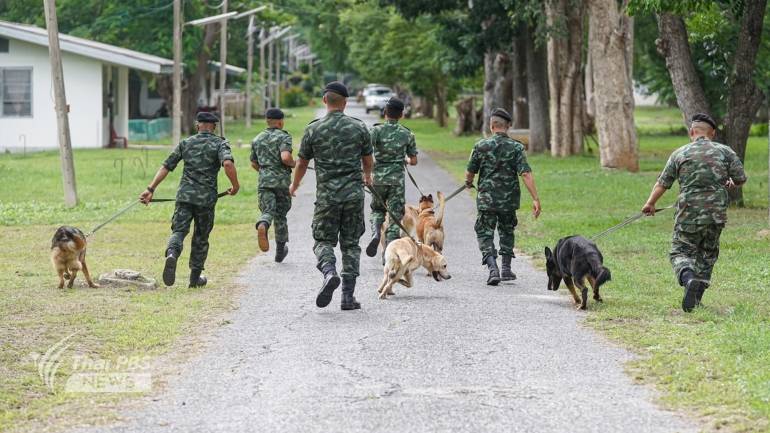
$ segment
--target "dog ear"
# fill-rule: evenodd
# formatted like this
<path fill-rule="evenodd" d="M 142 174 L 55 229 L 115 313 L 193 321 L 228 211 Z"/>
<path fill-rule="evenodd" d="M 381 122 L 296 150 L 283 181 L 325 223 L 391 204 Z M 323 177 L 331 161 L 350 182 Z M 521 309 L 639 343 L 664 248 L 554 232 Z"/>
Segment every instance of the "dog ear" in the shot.
<path fill-rule="evenodd" d="M 552 255 L 552 252 L 549 247 L 546 246 L 544 249 L 544 252 L 546 259 L 551 259 Z"/>

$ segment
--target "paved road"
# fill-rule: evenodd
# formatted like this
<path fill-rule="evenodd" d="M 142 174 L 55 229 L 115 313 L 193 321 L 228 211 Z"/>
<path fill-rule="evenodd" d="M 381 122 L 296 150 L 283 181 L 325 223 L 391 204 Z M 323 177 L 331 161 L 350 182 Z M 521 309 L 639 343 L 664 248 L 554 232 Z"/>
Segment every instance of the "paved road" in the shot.
<path fill-rule="evenodd" d="M 183 368 L 181 375 L 170 379 L 168 389 L 138 412 L 125 414 L 127 421 L 109 431 L 124 432 L 499 432 L 669 432 L 698 430 L 693 423 L 655 407 L 651 390 L 633 384 L 623 372 L 623 363 L 633 357 L 580 324 L 585 313 L 576 312 L 565 292 L 547 292 L 545 275 L 523 260 L 515 260 L 516 283 L 488 288 L 473 234 L 474 208 L 470 196 L 459 197 L 448 204 L 446 251 L 453 279 L 439 283 L 418 276 L 415 289 L 396 288 L 397 296 L 385 301 L 377 300 L 375 290 L 381 276 L 379 259 L 362 258 L 362 274 L 357 295 L 364 309 L 354 312 L 339 311 L 339 291 L 328 309 L 316 309 L 313 298 L 321 276 L 314 268 L 309 226 L 314 198 L 314 180 L 306 180 L 290 214 L 291 252 L 284 264 L 273 264 L 270 254 L 254 258 L 240 279 L 248 289 L 227 325 L 217 332 L 207 350 Z M 414 173 L 422 185 L 449 192 L 457 185 L 425 155 Z M 611 284 L 604 298 L 612 303 Z M 417 194 L 410 189 L 409 194 L 413 201 Z"/>

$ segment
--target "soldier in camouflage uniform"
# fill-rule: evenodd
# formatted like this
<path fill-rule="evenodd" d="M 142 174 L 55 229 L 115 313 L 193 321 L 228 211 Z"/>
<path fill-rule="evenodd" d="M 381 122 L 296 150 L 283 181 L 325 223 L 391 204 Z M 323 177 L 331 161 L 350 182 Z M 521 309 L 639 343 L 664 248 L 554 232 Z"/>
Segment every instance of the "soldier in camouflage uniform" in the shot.
<path fill-rule="evenodd" d="M 385 245 L 400 237 L 400 229 L 395 220 L 400 221 L 404 214 L 405 203 L 404 164 L 417 165 L 417 152 L 414 135 L 409 129 L 397 122 L 403 115 L 404 106 L 403 102 L 396 98 L 391 98 L 387 103 L 385 109 L 386 124 L 375 124 L 371 131 L 371 139 L 373 147 L 375 160 L 374 175 L 374 188 L 385 203 L 381 202 L 373 197 L 371 204 L 371 214 L 370 218 L 372 233 L 372 238 L 365 252 L 370 257 L 375 257 L 380 241 L 381 231 L 388 209 L 392 216 L 385 235 Z"/>
<path fill-rule="evenodd" d="M 146 190 L 140 196 L 140 200 L 147 205 L 151 201 L 155 189 L 177 165 L 180 161 L 184 161 L 184 168 L 176 197 L 176 205 L 172 221 L 172 234 L 168 242 L 163 277 L 164 283 L 168 286 L 174 285 L 177 260 L 183 248 L 183 243 L 193 221 L 195 225 L 191 246 L 189 265 L 191 270 L 189 287 L 200 287 L 205 285 L 208 280 L 200 274 L 203 270 L 209 247 L 208 237 L 213 228 L 217 198 L 217 178 L 220 168 L 224 167 L 226 174 L 232 185 L 228 192 L 229 196 L 237 194 L 239 187 L 235 165 L 228 142 L 224 138 L 214 134 L 218 118 L 211 113 L 201 112 L 196 117 L 198 134 L 183 140 L 177 145 L 165 161 Z"/>
<path fill-rule="evenodd" d="M 291 207 L 291 196 L 289 192 L 291 169 L 295 164 L 292 155 L 292 139 L 288 132 L 284 131 L 284 114 L 279 108 L 270 108 L 266 112 L 267 129 L 255 137 L 251 145 L 252 150 L 250 157 L 252 167 L 259 172 L 259 178 L 258 191 L 261 216 L 256 225 L 259 246 L 262 251 L 269 251 L 268 232 L 270 225 L 274 224 L 275 230 L 276 252 L 275 261 L 281 263 L 288 253 L 288 228 L 286 216 Z"/>
<path fill-rule="evenodd" d="M 719 254 L 719 238 L 727 220 L 728 190 L 741 185 L 747 180 L 741 161 L 735 152 L 727 146 L 712 141 L 715 135 L 716 122 L 707 114 L 696 114 L 691 120 L 690 137 L 693 141 L 673 152 L 658 179 L 649 198 L 641 210 L 648 215 L 655 215 L 655 204 L 665 191 L 671 188 L 675 180 L 679 181 L 680 186 L 670 259 L 675 274 L 684 291 L 682 307 L 685 312 L 690 312 L 700 303 L 705 290 L 710 284 L 711 274 Z"/>
<path fill-rule="evenodd" d="M 360 305 L 353 295 L 359 270 L 360 252 L 359 239 L 365 230 L 364 213 L 364 193 L 362 183 L 371 186 L 373 159 L 369 132 L 363 122 L 344 114 L 348 92 L 343 83 L 332 82 L 326 85 L 323 100 L 328 112 L 323 118 L 315 120 L 308 125 L 301 142 L 295 175 L 289 191 L 293 196 L 306 172 L 310 160 L 314 158 L 317 184 L 315 208 L 312 224 L 312 230 L 315 241 L 314 252 L 317 258 L 317 267 L 324 275 L 324 281 L 316 299 L 316 306 L 323 308 L 330 304 L 334 290 L 340 285 L 340 278 L 337 274 L 334 248 L 339 241 L 342 254 L 342 292 L 341 310 L 359 309 Z"/>
<path fill-rule="evenodd" d="M 499 108 L 492 111 L 490 121 L 490 128 L 493 135 L 476 143 L 471 154 L 467 167 L 466 184 L 472 186 L 475 175 L 479 174 L 477 201 L 477 219 L 475 225 L 478 243 L 482 254 L 482 263 L 488 266 L 489 273 L 487 285 L 497 285 L 502 280 L 512 280 L 516 278 L 511 269 L 511 261 L 514 256 L 514 229 L 517 224 L 516 211 L 520 205 L 520 190 L 518 176 L 521 176 L 533 200 L 533 213 L 536 219 L 541 211 L 540 203 L 531 169 L 527 162 L 524 146 L 519 142 L 510 138 L 507 133 L 512 117 L 504 110 Z M 502 274 L 496 263 L 497 252 L 494 243 L 495 228 L 500 236 L 500 248 L 499 252 L 502 257 Z"/>

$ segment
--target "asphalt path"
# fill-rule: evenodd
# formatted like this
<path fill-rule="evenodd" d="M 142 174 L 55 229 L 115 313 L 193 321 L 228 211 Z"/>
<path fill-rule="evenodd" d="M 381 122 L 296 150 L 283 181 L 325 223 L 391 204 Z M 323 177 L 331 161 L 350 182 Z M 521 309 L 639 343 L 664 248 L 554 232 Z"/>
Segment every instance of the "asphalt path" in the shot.
<path fill-rule="evenodd" d="M 378 301 L 375 291 L 382 276 L 381 260 L 362 256 L 361 275 L 356 293 L 363 309 L 347 313 L 339 309 L 339 290 L 328 308 L 318 310 L 313 301 L 322 276 L 315 268 L 310 227 L 316 182 L 309 171 L 289 214 L 290 252 L 284 264 L 273 263 L 272 252 L 254 257 L 238 279 L 246 288 L 227 324 L 215 333 L 204 351 L 184 365 L 159 395 L 149 396 L 141 409 L 123 413 L 123 423 L 86 431 L 141 432 L 677 432 L 699 430 L 694 422 L 657 407 L 652 389 L 632 383 L 622 366 L 634 357 L 581 324 L 588 312 L 576 312 L 565 290 L 554 293 L 546 290 L 546 276 L 524 259 L 513 260 L 517 281 L 494 287 L 485 286 L 486 270 L 482 267 L 473 229 L 475 210 L 470 195 L 462 194 L 448 203 L 446 217 L 447 238 L 445 251 L 453 279 L 437 283 L 420 272 L 412 289 L 395 286 L 396 296 Z M 413 173 L 424 190 L 450 192 L 458 184 L 423 153 Z M 348 113 L 372 123 L 376 118 L 365 115 L 360 107 L 351 106 Z M 612 302 L 612 282 L 604 292 L 605 302 Z M 414 203 L 418 194 L 409 184 L 408 199 Z M 364 248 L 369 235 L 368 229 L 360 243 Z"/>

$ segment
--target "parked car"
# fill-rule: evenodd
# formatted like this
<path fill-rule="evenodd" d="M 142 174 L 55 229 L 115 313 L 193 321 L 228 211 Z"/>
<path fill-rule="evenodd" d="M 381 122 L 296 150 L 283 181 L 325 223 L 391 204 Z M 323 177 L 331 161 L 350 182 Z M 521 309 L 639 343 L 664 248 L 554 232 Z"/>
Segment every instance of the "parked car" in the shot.
<path fill-rule="evenodd" d="M 381 111 L 385 106 L 387 102 L 394 94 L 390 88 L 382 86 L 380 87 L 368 87 L 364 89 L 365 107 L 367 115 L 371 111 Z"/>

